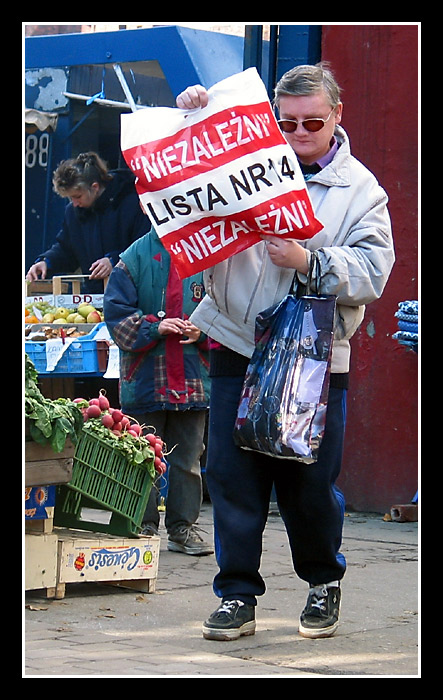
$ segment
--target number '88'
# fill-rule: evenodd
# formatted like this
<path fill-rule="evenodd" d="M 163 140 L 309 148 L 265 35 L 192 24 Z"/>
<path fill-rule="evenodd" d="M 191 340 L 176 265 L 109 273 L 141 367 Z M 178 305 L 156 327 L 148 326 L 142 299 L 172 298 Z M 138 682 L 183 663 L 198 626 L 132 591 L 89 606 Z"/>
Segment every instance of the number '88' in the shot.
<path fill-rule="evenodd" d="M 31 168 L 37 164 L 42 167 L 46 167 L 48 163 L 49 143 L 49 134 L 43 133 L 38 137 L 34 134 L 28 134 L 26 138 L 25 159 L 25 163 L 26 167 Z"/>

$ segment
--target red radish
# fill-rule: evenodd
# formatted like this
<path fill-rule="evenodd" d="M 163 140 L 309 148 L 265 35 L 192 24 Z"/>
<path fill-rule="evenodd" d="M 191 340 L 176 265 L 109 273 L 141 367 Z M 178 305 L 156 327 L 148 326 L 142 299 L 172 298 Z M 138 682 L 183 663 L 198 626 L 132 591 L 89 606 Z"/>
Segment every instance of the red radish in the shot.
<path fill-rule="evenodd" d="M 99 406 L 99 400 L 96 398 L 92 398 L 94 399 L 90 399 L 88 403 L 89 403 L 89 407 L 90 406 L 94 405 Z"/>
<path fill-rule="evenodd" d="M 113 412 L 110 408 L 110 412 L 112 412 L 112 415 L 114 422 L 121 422 L 122 419 L 124 414 L 118 409 L 114 409 Z"/>
<path fill-rule="evenodd" d="M 130 425 L 130 420 L 126 417 L 128 416 L 123 416 L 122 420 L 121 421 L 123 429 L 128 429 Z"/>
<path fill-rule="evenodd" d="M 75 398 L 73 401 L 73 403 L 77 403 L 86 402 L 86 400 L 82 398 Z"/>
<path fill-rule="evenodd" d="M 154 446 L 154 451 L 156 456 L 161 457 L 163 453 L 163 447 L 161 443 L 157 441 Z"/>
<path fill-rule="evenodd" d="M 135 432 L 139 435 L 140 435 L 142 430 L 140 425 L 137 423 L 131 423 L 130 426 L 130 430 L 134 431 Z"/>
<path fill-rule="evenodd" d="M 145 437 L 151 445 L 152 446 L 154 446 L 156 442 L 156 438 L 157 439 L 155 435 L 151 433 L 149 433 L 145 435 Z"/>
<path fill-rule="evenodd" d="M 121 432 L 122 428 L 122 423 L 120 422 L 114 422 L 113 426 L 113 430 Z M 112 417 L 114 421 L 114 417 L 112 415 Z"/>
<path fill-rule="evenodd" d="M 110 406 L 109 400 L 102 394 L 100 394 L 98 398 L 99 405 L 102 411 L 104 410 L 108 410 Z"/>
<path fill-rule="evenodd" d="M 89 419 L 90 418 L 98 418 L 101 414 L 101 410 L 99 406 L 94 404 L 92 404 L 86 409 L 86 413 Z"/>
<path fill-rule="evenodd" d="M 137 438 L 139 437 L 139 434 L 133 430 L 128 428 L 127 433 L 130 435 Z"/>
<path fill-rule="evenodd" d="M 114 426 L 114 422 L 113 418 L 109 413 L 105 413 L 102 417 L 102 424 L 106 427 L 110 429 Z"/>
<path fill-rule="evenodd" d="M 121 432 L 118 430 L 113 429 L 111 432 L 115 435 L 117 436 L 121 436 Z"/>
<path fill-rule="evenodd" d="M 159 457 L 155 457 L 154 462 L 154 467 L 157 472 L 161 474 L 165 473 L 166 469 L 166 465 L 165 464 Z"/>

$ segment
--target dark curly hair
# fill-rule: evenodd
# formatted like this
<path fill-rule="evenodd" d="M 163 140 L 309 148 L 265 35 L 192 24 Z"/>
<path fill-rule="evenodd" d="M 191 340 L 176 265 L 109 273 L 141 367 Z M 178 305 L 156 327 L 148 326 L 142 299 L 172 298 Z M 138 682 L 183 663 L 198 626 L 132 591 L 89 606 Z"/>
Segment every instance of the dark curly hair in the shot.
<path fill-rule="evenodd" d="M 66 197 L 68 191 L 75 189 L 90 188 L 95 181 L 105 187 L 111 178 L 106 163 L 94 152 L 80 153 L 76 158 L 69 159 L 61 162 L 53 174 L 53 181 L 54 191 L 62 197 Z"/>

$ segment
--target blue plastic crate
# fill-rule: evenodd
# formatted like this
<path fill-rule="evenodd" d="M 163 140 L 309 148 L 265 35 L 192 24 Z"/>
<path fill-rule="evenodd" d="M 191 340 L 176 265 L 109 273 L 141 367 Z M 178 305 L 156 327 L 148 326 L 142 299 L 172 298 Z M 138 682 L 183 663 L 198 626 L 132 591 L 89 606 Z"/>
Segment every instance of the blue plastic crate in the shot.
<path fill-rule="evenodd" d="M 98 330 L 103 324 L 97 324 L 97 327 L 87 335 L 73 339 L 53 370 L 47 370 L 46 351 L 46 342 L 30 341 L 25 341 L 25 351 L 33 362 L 38 374 L 46 375 L 63 374 L 97 374 L 99 370 L 97 347 L 95 336 Z"/>

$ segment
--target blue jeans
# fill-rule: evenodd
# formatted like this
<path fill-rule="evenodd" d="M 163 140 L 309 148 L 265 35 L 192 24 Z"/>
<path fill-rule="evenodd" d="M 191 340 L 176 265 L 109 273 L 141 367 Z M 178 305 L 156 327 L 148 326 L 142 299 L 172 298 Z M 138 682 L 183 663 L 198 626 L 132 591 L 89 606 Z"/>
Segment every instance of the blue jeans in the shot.
<path fill-rule="evenodd" d="M 157 411 L 134 416 L 139 422 L 155 428 L 155 433 L 159 435 L 166 444 L 168 451 L 177 445 L 167 457 L 169 465 L 168 480 L 168 491 L 166 501 L 165 526 L 169 534 L 183 525 L 188 526 L 195 524 L 199 517 L 202 500 L 202 486 L 200 458 L 204 450 L 204 433 L 207 410 L 190 409 L 177 411 Z M 159 524 L 158 499 L 159 491 L 154 482 L 142 522 L 153 523 L 157 528 Z"/>
<path fill-rule="evenodd" d="M 341 466 L 345 421 L 345 404 L 346 390 L 330 388 L 326 426 L 318 460 L 315 464 L 308 465 L 292 460 L 283 460 L 240 448 L 235 445 L 232 437 L 243 377 L 223 377 L 212 377 L 206 474 L 209 494 L 213 505 L 215 550 L 219 571 L 214 579 L 214 593 L 224 599 L 234 597 L 254 605 L 257 597 L 265 593 L 265 584 L 259 572 L 262 549 L 262 537 L 268 516 L 271 491 L 274 483 L 278 507 L 288 535 L 294 569 L 300 579 L 316 584 L 342 579 L 347 564 L 339 549 L 341 545 L 344 511 L 344 498 L 335 485 Z"/>

